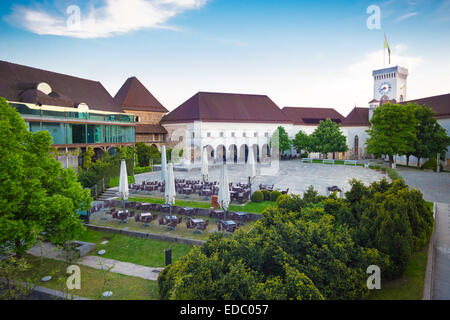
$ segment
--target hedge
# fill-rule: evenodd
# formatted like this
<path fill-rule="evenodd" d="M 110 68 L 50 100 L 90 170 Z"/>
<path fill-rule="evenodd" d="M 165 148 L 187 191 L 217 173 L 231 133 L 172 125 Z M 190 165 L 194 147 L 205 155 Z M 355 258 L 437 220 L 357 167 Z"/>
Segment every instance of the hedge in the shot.
<path fill-rule="evenodd" d="M 270 195 L 270 199 L 272 202 L 276 202 L 278 198 L 282 195 L 280 191 L 274 190 L 276 191 L 272 191 Z"/>
<path fill-rule="evenodd" d="M 252 202 L 257 202 L 255 203 L 262 202 L 264 201 L 264 197 L 263 192 L 259 191 L 255 191 L 252 195 L 251 198 Z"/>

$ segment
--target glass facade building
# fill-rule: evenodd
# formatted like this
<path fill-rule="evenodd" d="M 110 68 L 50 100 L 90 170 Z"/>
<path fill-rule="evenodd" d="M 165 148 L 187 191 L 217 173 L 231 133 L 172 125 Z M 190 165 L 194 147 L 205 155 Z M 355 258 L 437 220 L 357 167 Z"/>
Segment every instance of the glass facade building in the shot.
<path fill-rule="evenodd" d="M 16 108 L 25 120 L 28 128 L 31 132 L 48 131 L 53 138 L 53 145 L 65 145 L 112 144 L 128 144 L 135 143 L 135 135 L 134 116 L 127 114 L 118 114 L 87 112 L 73 112 L 59 111 L 31 108 L 24 104 L 17 104 L 11 103 L 11 106 Z"/>

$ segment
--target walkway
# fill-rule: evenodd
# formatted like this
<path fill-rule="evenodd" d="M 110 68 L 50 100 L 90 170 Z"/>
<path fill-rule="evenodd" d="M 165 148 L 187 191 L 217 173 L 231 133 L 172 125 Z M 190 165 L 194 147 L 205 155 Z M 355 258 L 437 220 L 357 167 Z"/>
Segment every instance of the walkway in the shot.
<path fill-rule="evenodd" d="M 433 291 L 432 300 L 450 300 L 450 204 L 438 203 L 437 206 L 435 235 L 434 233 L 435 260 L 433 280 Z"/>
<path fill-rule="evenodd" d="M 77 261 L 76 264 L 85 266 L 101 270 L 112 269 L 109 271 L 128 276 L 136 277 L 148 280 L 156 281 L 163 268 L 153 268 L 115 260 L 102 258 L 97 256 L 85 256 Z M 28 251 L 28 253 L 37 257 L 41 257 L 41 253 L 44 258 L 52 259 L 61 261 L 65 261 L 61 251 L 51 244 L 46 243 L 42 248 L 38 245 L 35 246 Z"/>
<path fill-rule="evenodd" d="M 402 167 L 397 167 L 398 172 L 405 180 L 408 186 L 415 188 L 419 190 L 423 193 L 425 200 L 432 202 L 450 203 L 450 173 L 444 172 L 440 173 L 428 172 L 415 169 L 404 168 Z"/>

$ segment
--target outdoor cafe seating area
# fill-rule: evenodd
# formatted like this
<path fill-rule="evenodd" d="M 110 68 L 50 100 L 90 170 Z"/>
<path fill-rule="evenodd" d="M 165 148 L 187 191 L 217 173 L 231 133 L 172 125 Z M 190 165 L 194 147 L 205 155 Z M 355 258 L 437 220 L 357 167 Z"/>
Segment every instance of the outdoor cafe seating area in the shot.
<path fill-rule="evenodd" d="M 219 182 L 213 182 L 198 180 L 175 179 L 175 187 L 177 194 L 182 195 L 186 198 L 192 198 L 194 195 L 201 199 L 209 199 L 213 196 L 219 193 Z M 250 190 L 250 185 L 238 183 L 236 184 L 230 183 L 230 197 L 232 202 L 245 203 L 249 201 L 251 193 Z M 165 183 L 158 181 L 144 181 L 140 184 L 132 184 L 130 189 L 138 193 L 151 193 L 155 192 L 160 193 L 165 193 Z"/>
<path fill-rule="evenodd" d="M 223 231 L 233 233 L 242 226 L 251 220 L 250 214 L 238 212 L 225 212 L 221 210 L 215 210 L 211 209 L 207 215 L 199 215 L 199 208 L 193 208 L 174 206 L 170 207 L 169 205 L 161 204 L 154 204 L 135 202 L 127 202 L 123 206 L 123 202 L 118 200 L 107 200 L 103 202 L 103 206 L 99 205 L 92 208 L 92 214 L 101 212 L 108 217 L 108 220 L 117 221 L 119 225 L 132 222 L 140 224 L 143 228 L 153 226 L 169 228 L 168 231 L 175 230 L 184 222 L 187 230 L 191 230 L 195 232 L 202 231 L 207 231 L 209 227 L 215 223 L 217 224 L 217 231 Z M 106 220 L 103 216 L 102 221 Z"/>
<path fill-rule="evenodd" d="M 259 186 L 259 190 L 266 190 L 271 192 L 275 190 L 282 192 L 280 193 L 283 194 L 288 194 L 289 192 L 289 188 L 286 190 L 284 190 L 274 189 L 274 185 L 268 185 L 260 184 Z"/>

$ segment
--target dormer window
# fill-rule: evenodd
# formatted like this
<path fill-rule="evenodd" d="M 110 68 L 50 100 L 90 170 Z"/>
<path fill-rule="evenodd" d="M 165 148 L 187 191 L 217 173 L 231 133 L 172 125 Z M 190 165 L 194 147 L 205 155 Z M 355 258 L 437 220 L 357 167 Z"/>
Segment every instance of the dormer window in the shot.
<path fill-rule="evenodd" d="M 52 92 L 53 91 L 49 84 L 42 82 L 43 83 L 39 83 L 36 89 L 47 95 L 50 95 Z"/>

